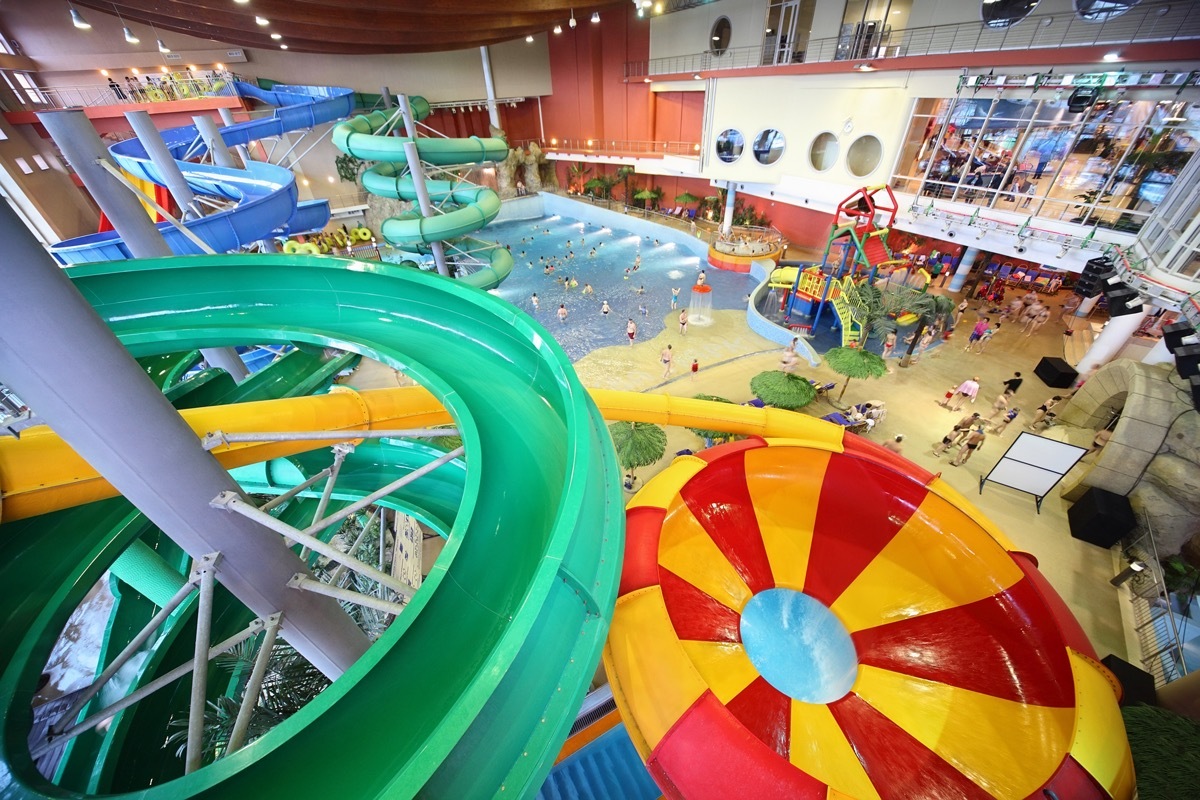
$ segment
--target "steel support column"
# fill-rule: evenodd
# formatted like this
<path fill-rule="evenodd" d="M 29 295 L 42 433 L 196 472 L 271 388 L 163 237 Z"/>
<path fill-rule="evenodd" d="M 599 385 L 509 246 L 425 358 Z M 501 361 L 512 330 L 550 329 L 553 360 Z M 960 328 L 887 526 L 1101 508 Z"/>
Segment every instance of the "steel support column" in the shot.
<path fill-rule="evenodd" d="M 491 65 L 489 49 L 487 45 L 482 45 L 480 49 L 483 75 L 484 79 L 490 125 L 497 130 L 502 130 L 497 107 L 495 85 Z"/>
<path fill-rule="evenodd" d="M 195 196 L 183 175 L 176 161 L 170 154 L 159 132 L 147 111 L 138 110 L 125 112 L 125 116 L 131 125 L 135 134 L 145 149 L 151 161 L 158 170 L 166 186 L 179 208 L 181 220 L 202 216 L 195 206 Z"/>
<path fill-rule="evenodd" d="M 5 275 L 5 289 L 0 296 L 0 376 L 18 394 L 119 491 L 195 559 L 216 551 L 224 555 L 221 583 L 258 616 L 285 613 L 284 635 L 290 643 L 328 677 L 336 678 L 366 650 L 369 641 L 334 600 L 288 589 L 287 582 L 306 567 L 276 535 L 252 520 L 212 509 L 210 499 L 223 492 L 240 493 L 237 485 L 211 454 L 204 452 L 196 436 L 9 206 L 0 202 L 0 237 L 6 244 L 0 255 L 0 271 Z"/>
<path fill-rule="evenodd" d="M 204 115 L 197 115 L 192 118 L 199 134 L 205 143 L 212 157 L 213 163 L 222 167 L 237 168 L 237 164 L 225 143 L 215 122 L 211 117 Z"/>
<path fill-rule="evenodd" d="M 425 183 L 424 167 L 419 158 L 419 152 L 415 141 L 409 141 L 404 144 L 404 151 L 414 186 L 421 215 L 427 218 L 435 214 Z M 416 135 L 415 119 L 408 94 L 399 95 L 400 108 L 403 116 L 406 131 L 410 139 L 415 139 Z M 433 255 L 438 274 L 449 277 L 450 273 L 446 260 L 442 241 L 429 242 Z"/>

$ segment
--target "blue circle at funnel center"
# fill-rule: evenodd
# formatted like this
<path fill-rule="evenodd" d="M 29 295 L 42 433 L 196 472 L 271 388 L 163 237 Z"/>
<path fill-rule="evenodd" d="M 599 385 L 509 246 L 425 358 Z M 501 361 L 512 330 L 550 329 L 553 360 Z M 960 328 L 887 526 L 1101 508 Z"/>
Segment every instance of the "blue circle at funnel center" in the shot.
<path fill-rule="evenodd" d="M 778 690 L 797 700 L 817 704 L 833 702 L 849 693 L 856 676 L 858 663 L 855 649 L 847 629 L 824 604 L 805 594 L 789 589 L 776 588 L 761 592 L 752 597 L 743 610 L 740 625 L 741 639 L 748 656 L 760 675 Z"/>

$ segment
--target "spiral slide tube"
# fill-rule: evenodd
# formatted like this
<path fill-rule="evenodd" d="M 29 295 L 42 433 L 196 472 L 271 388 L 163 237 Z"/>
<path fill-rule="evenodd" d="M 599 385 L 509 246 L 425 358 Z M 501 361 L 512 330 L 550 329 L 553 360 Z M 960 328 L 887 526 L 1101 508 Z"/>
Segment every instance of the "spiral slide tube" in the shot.
<path fill-rule="evenodd" d="M 599 413 L 547 332 L 506 303 L 435 275 L 389 265 L 310 256 L 206 256 L 79 266 L 71 276 L 135 356 L 246 342 L 300 342 L 349 348 L 408 371 L 433 393 L 457 423 L 466 447 L 467 469 L 460 495 L 426 506 L 427 518 L 444 519 L 456 507 L 443 553 L 406 610 L 363 658 L 299 714 L 234 756 L 185 776 L 163 775 L 148 788 L 120 785 L 122 769 L 96 769 L 118 783 L 96 785 L 96 793 L 139 798 L 328 797 L 520 797 L 538 790 L 595 670 L 615 592 L 623 530 L 618 469 Z M 29 755 L 30 702 L 48 651 L 70 613 L 125 544 L 112 499 L 89 507 L 103 522 L 68 534 L 57 513 L 0 524 L 0 579 L 7 588 L 0 600 L 0 747 L 0 798 L 81 797 L 51 786 L 36 774 Z M 104 753 L 110 764 L 124 765 L 161 746 L 164 726 L 140 725 Z M 336 743 L 354 743 L 354 765 L 339 762 Z M 380 457 L 379 485 L 395 476 Z M 331 399 L 361 408 L 353 392 Z M 269 415 L 273 403 L 248 404 Z"/>
<path fill-rule="evenodd" d="M 320 230 L 328 223 L 330 211 L 327 200 L 298 202 L 295 177 L 287 168 L 253 160 L 241 170 L 184 161 L 186 155 L 198 156 L 207 151 L 203 146 L 191 151 L 199 135 L 194 125 L 165 130 L 161 135 L 194 193 L 237 202 L 237 207 L 183 223 L 218 254 L 236 250 L 247 244 L 278 235 Z M 291 131 L 307 129 L 345 117 L 353 110 L 354 93 L 348 88 L 278 85 L 270 92 L 242 82 L 234 82 L 238 94 L 277 107 L 272 116 L 220 128 L 224 141 L 229 146 L 243 145 Z M 50 250 L 63 265 L 128 259 L 132 256 L 116 231 L 108 231 L 59 242 Z M 163 178 L 136 137 L 112 145 L 109 150 L 117 164 L 136 178 L 163 185 Z M 159 223 L 159 228 L 175 254 L 199 254 L 198 246 L 169 223 Z"/>
<path fill-rule="evenodd" d="M 394 246 L 409 252 L 429 252 L 425 245 L 435 241 L 456 240 L 463 249 L 474 251 L 491 247 L 483 257 L 488 265 L 459 279 L 483 290 L 495 288 L 511 273 L 513 261 L 509 250 L 472 238 L 461 238 L 486 226 L 498 215 L 501 204 L 498 195 L 489 188 L 440 180 L 426 180 L 426 186 L 432 203 L 443 207 L 442 213 L 426 218 L 414 209 L 387 220 L 380 226 L 383 237 Z M 459 139 L 393 137 L 379 134 L 387 125 L 393 114 L 378 111 L 350 119 L 335 126 L 332 141 L 340 150 L 363 160 L 381 162 L 362 173 L 363 187 L 372 194 L 411 202 L 417 199 L 411 176 L 402 173 L 402 166 L 407 163 L 404 147 L 406 142 L 415 141 L 421 160 L 439 166 L 452 166 L 502 160 L 508 153 L 508 144 L 504 139 L 475 137 Z M 421 98 L 413 98 L 413 113 L 419 121 L 429 115 L 429 105 Z"/>

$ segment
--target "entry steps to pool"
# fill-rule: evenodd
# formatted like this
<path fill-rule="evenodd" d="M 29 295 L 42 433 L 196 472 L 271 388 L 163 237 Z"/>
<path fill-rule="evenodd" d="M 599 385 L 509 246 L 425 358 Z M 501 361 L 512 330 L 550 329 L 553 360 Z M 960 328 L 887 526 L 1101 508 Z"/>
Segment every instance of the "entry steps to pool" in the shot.
<path fill-rule="evenodd" d="M 663 795 L 651 778 L 633 745 L 623 724 L 618 724 L 581 749 L 557 764 L 551 771 L 537 796 L 537 800 L 659 800 Z"/>

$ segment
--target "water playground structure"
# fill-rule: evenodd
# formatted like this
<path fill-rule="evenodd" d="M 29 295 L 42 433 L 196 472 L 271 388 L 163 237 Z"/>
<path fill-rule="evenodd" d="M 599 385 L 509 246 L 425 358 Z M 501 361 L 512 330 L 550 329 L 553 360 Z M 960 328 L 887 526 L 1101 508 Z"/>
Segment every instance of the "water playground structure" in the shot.
<path fill-rule="evenodd" d="M 505 251 L 471 237 L 499 211 L 488 190 L 451 180 L 430 189 L 449 209 L 438 217 L 396 216 L 380 230 L 386 240 L 421 256 L 441 242 L 484 267 L 473 282 L 382 263 L 310 254 L 208 254 L 132 260 L 118 237 L 103 236 L 55 250 L 72 267 L 58 271 L 10 212 L 9 332 L 0 341 L 0 372 L 64 434 L 39 425 L 0 443 L 0 697 L 0 798 L 41 798 L 408 797 L 533 797 L 545 784 L 604 650 L 609 677 L 632 743 L 667 798 L 685 797 L 814 797 L 1018 797 L 1048 789 L 1066 798 L 1130 798 L 1133 775 L 1113 682 L 1061 601 L 1025 556 L 936 476 L 835 426 L 791 412 L 628 392 L 586 391 L 559 345 L 533 318 L 479 289 L 503 278 Z M 217 752 L 203 750 L 208 703 L 253 717 L 266 668 L 230 673 L 209 659 L 250 642 L 269 655 L 278 636 L 335 681 L 273 730 L 235 732 Z M 502 139 L 456 143 L 387 136 L 395 116 L 379 111 L 340 124 L 334 135 L 347 151 L 372 162 L 371 190 L 404 198 L 417 191 L 409 166 L 491 156 Z M 751 438 L 680 458 L 622 508 L 621 474 L 605 425 L 609 419 L 722 430 Z M 367 563 L 329 544 L 341 525 L 372 506 L 416 519 L 445 544 L 426 576 L 399 580 L 393 563 Z M 116 598 L 101 639 L 99 676 L 84 693 L 33 707 L 47 659 L 76 607 L 104 580 Z M 278 236 L 296 215 L 294 179 L 248 165 L 274 181 L 212 225 L 188 225 L 207 246 Z M 218 368 L 192 372 L 200 349 L 250 343 L 297 348 L 240 384 Z M 361 355 L 412 375 L 420 387 L 360 393 L 331 387 L 333 376 Z M 339 602 L 394 619 L 371 643 L 350 623 Z M 93 333 L 64 347 L 38 310 L 52 301 L 62 324 Z M 339 587 L 316 579 L 323 558 L 337 560 L 365 582 Z M 203 164 L 188 181 L 237 188 L 252 181 Z M 291 92 L 279 111 L 321 106 L 339 93 Z M 186 755 L 178 759 L 163 739 L 186 719 Z M 358 768 L 335 768 L 339 743 L 353 743 Z M 146 433 L 157 422 L 182 426 L 175 439 Z M 434 433 L 458 435 L 462 446 L 429 443 Z M 106 423 L 73 428 L 76 413 Z M 63 375 L 95 389 L 80 397 Z M 784 620 L 803 619 L 802 638 Z"/>

